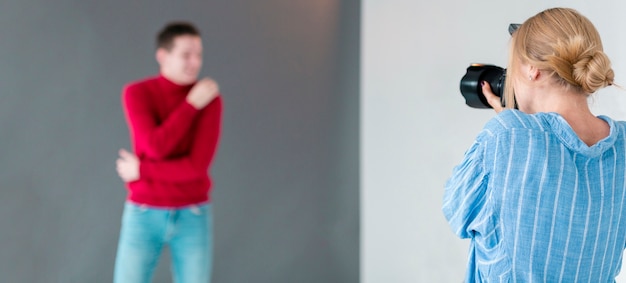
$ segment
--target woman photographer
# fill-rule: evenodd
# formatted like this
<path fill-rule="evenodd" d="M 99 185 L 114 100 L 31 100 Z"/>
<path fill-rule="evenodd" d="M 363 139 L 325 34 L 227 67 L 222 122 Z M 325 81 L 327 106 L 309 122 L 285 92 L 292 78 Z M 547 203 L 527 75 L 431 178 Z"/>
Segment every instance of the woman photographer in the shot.
<path fill-rule="evenodd" d="M 606 116 L 594 116 L 588 107 L 587 97 L 600 89 L 613 84 L 614 74 L 607 56 L 604 52 L 599 34 L 591 22 L 572 8 L 553 8 L 541 12 L 525 21 L 512 35 L 505 88 L 506 109 L 502 109 L 500 99 L 491 92 L 488 83 L 483 83 L 483 90 L 491 106 L 499 113 L 485 125 L 446 184 L 443 211 L 452 229 L 460 238 L 471 238 L 466 282 L 613 282 L 621 267 L 622 255 L 626 242 L 626 123 L 614 121 Z"/>

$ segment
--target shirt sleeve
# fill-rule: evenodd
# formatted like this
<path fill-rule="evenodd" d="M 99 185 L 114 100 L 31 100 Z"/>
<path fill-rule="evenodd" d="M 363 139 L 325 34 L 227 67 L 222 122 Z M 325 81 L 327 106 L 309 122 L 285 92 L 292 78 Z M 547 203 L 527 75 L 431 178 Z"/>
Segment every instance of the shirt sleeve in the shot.
<path fill-rule="evenodd" d="M 206 178 L 209 167 L 216 153 L 219 138 L 221 130 L 222 108 L 223 108 L 221 96 L 218 96 L 203 110 L 198 122 L 197 131 L 194 135 L 191 148 L 188 155 L 172 159 L 165 159 L 157 160 L 151 159 L 141 160 L 140 165 L 140 178 L 146 179 L 176 182 L 182 182 Z"/>
<path fill-rule="evenodd" d="M 131 132 L 131 136 L 134 141 L 135 149 L 142 149 L 141 152 L 151 159 L 162 159 L 167 157 L 189 130 L 194 118 L 199 111 L 196 109 L 185 100 L 163 121 L 158 121 L 155 113 L 154 104 L 149 99 L 149 94 L 138 85 L 132 85 L 126 87 L 123 92 L 123 104 L 126 116 Z"/>
<path fill-rule="evenodd" d="M 471 229 L 472 223 L 479 221 L 478 217 L 485 203 L 488 178 L 483 161 L 485 147 L 483 143 L 476 141 L 466 153 L 462 162 L 454 168 L 452 175 L 446 183 L 442 210 L 450 226 L 456 235 L 462 238 L 469 238 L 473 236 Z"/>

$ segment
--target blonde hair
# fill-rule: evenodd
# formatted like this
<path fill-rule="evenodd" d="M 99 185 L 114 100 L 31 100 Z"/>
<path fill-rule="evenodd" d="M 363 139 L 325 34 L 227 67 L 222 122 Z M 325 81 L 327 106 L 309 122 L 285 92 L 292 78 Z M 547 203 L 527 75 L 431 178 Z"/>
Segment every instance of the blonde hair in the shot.
<path fill-rule="evenodd" d="M 512 35 L 510 48 L 509 63 L 505 85 L 505 102 L 507 108 L 512 108 L 514 104 L 514 94 L 512 77 L 516 75 L 517 64 L 522 63 L 533 65 L 550 76 L 558 83 L 565 87 L 580 93 L 588 95 L 606 86 L 613 85 L 614 75 L 609 58 L 604 52 L 600 36 L 593 24 L 584 16 L 575 10 L 568 8 L 551 8 L 543 11 L 525 21 Z"/>

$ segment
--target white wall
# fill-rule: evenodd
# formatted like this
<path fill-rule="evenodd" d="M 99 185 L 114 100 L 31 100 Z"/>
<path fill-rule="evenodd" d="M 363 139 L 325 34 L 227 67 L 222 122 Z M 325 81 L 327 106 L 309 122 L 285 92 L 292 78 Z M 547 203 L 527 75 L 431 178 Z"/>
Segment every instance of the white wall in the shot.
<path fill-rule="evenodd" d="M 464 276 L 468 241 L 456 238 L 447 226 L 440 210 L 444 184 L 455 164 L 461 160 L 463 154 L 485 122 L 494 115 L 492 111 L 473 109 L 466 106 L 459 90 L 459 81 L 469 63 L 478 62 L 506 65 L 508 38 L 508 23 L 522 21 L 548 7 L 565 6 L 577 9 L 595 23 L 603 38 L 606 52 L 613 61 L 617 82 L 626 85 L 626 38 L 622 35 L 626 24 L 626 3 L 606 0 L 586 1 L 530 1 L 494 0 L 472 1 L 452 0 L 434 1 L 394 0 L 362 0 L 361 145 L 361 277 L 363 283 L 442 282 L 460 282 Z M 618 119 L 626 119 L 626 92 L 612 88 L 600 92 L 593 101 L 596 114 L 607 114 Z"/>

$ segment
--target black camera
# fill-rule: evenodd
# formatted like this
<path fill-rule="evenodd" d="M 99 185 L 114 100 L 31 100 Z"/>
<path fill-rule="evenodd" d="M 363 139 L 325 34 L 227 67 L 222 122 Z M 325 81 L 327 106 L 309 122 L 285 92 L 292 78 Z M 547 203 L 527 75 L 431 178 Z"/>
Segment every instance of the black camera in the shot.
<path fill-rule="evenodd" d="M 503 96 L 506 74 L 506 69 L 494 65 L 478 64 L 471 64 L 467 69 L 466 73 L 461 80 L 460 85 L 460 90 L 466 101 L 467 105 L 473 108 L 492 108 L 488 103 L 482 91 L 481 81 L 485 81 L 490 85 L 493 93 L 497 96 L 501 98 L 502 105 L 504 106 L 504 100 Z"/>
<path fill-rule="evenodd" d="M 460 90 L 466 101 L 467 105 L 473 108 L 492 108 L 488 103 L 482 91 L 482 87 L 480 83 L 483 81 L 488 82 L 493 93 L 500 98 L 502 106 L 504 106 L 504 99 L 503 95 L 506 76 L 506 69 L 494 65 L 482 64 L 471 64 L 467 69 L 466 73 L 461 80 L 460 85 Z M 509 34 L 511 35 L 522 25 L 513 23 L 509 25 L 508 30 Z"/>

